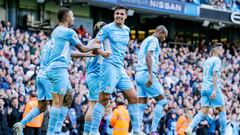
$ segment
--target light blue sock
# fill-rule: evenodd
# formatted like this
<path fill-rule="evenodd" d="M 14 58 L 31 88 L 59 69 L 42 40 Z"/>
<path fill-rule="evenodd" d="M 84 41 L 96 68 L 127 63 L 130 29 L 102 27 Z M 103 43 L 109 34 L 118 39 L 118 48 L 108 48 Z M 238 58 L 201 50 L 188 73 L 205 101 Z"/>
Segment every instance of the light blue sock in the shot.
<path fill-rule="evenodd" d="M 129 104 L 128 107 L 129 114 L 131 119 L 132 127 L 134 133 L 140 132 L 140 125 L 138 113 L 138 105 L 136 104 Z"/>
<path fill-rule="evenodd" d="M 156 132 L 157 130 L 158 125 L 161 118 L 162 118 L 162 114 L 164 109 L 164 105 L 165 106 L 167 102 L 164 98 L 163 100 L 159 100 L 156 105 L 154 109 L 153 120 L 152 118 L 151 132 Z"/>
<path fill-rule="evenodd" d="M 84 133 L 87 133 L 88 134 L 90 130 L 91 126 L 91 121 L 85 121 L 84 126 Z"/>
<path fill-rule="evenodd" d="M 69 109 L 66 107 L 62 106 L 60 110 L 60 114 L 57 122 L 55 126 L 54 132 L 61 132 L 62 128 L 62 125 L 64 121 L 65 120 Z"/>
<path fill-rule="evenodd" d="M 60 108 L 57 108 L 52 106 L 50 109 L 50 115 L 49 113 L 50 117 L 48 126 L 47 135 L 53 135 L 54 134 L 54 130 L 55 126 L 57 123 L 58 119 L 60 115 Z"/>
<path fill-rule="evenodd" d="M 25 118 L 21 120 L 22 125 L 24 125 L 24 126 L 31 121 L 40 114 L 40 110 L 36 107 L 34 108 L 27 114 Z"/>
<path fill-rule="evenodd" d="M 198 112 L 196 116 L 195 115 L 189 127 L 192 129 L 194 129 L 201 121 L 205 116 L 202 112 Z"/>
<path fill-rule="evenodd" d="M 140 125 L 141 126 L 142 121 L 144 112 L 147 107 L 147 104 L 138 104 L 138 112 Z"/>
<path fill-rule="evenodd" d="M 225 135 L 225 133 L 227 125 L 226 112 L 221 112 L 219 113 L 219 117 L 220 129 L 221 135 Z"/>
<path fill-rule="evenodd" d="M 103 115 L 105 108 L 102 104 L 97 102 L 94 108 L 92 116 L 92 122 L 90 130 L 90 133 L 95 134 L 93 133 L 98 133 L 98 129 Z"/>

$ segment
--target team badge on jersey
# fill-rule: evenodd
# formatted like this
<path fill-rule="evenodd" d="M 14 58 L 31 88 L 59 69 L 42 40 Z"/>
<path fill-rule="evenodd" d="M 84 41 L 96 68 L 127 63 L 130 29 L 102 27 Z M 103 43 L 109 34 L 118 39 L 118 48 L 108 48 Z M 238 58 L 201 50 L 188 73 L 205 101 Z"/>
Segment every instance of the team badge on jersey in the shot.
<path fill-rule="evenodd" d="M 65 89 L 63 87 L 60 91 L 61 93 L 65 93 Z"/>
<path fill-rule="evenodd" d="M 103 30 L 100 30 L 98 33 L 99 37 L 100 36 L 103 34 Z"/>
<path fill-rule="evenodd" d="M 110 89 L 110 87 L 106 87 L 106 90 L 109 91 Z"/>
<path fill-rule="evenodd" d="M 76 34 L 74 34 L 73 37 L 73 39 L 77 39 L 78 38 Z"/>

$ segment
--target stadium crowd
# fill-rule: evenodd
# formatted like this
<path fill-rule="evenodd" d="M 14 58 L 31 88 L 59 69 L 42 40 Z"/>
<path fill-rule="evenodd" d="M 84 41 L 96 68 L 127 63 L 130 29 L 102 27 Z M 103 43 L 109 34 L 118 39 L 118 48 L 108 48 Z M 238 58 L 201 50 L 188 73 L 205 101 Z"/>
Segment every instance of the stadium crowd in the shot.
<path fill-rule="evenodd" d="M 223 10 L 227 10 L 238 11 L 240 10 L 240 0 L 177 0 L 180 1 L 188 2 L 198 4 L 206 4 L 211 5 L 215 8 Z"/>
<path fill-rule="evenodd" d="M 13 133 L 12 128 L 13 124 L 21 120 L 26 104 L 30 100 L 29 96 L 32 91 L 36 91 L 35 84 L 35 78 L 39 68 L 39 57 L 40 49 L 49 37 L 42 32 L 37 33 L 25 31 L 15 30 L 9 21 L 4 25 L 0 24 L 0 120 L 0 135 L 7 135 Z M 197 47 L 192 52 L 188 47 L 174 46 L 169 47 L 167 43 L 163 43 L 161 47 L 161 52 L 159 64 L 159 78 L 169 102 L 165 108 L 164 115 L 159 125 L 159 134 L 173 135 L 177 134 L 184 135 L 184 131 L 194 115 L 200 107 L 199 101 L 200 95 L 202 76 L 202 69 L 203 63 L 209 54 L 209 49 L 207 46 Z M 222 88 L 225 93 L 226 106 L 228 123 L 227 131 L 228 135 L 240 135 L 240 47 L 233 47 L 230 43 L 225 43 L 225 53 L 222 59 Z M 63 132 L 69 132 L 72 134 L 80 134 L 83 132 L 84 116 L 88 107 L 88 91 L 85 85 L 86 58 L 74 59 L 70 65 L 69 70 L 71 83 L 74 90 L 74 101 L 63 126 Z M 125 68 L 134 83 L 137 60 L 137 56 L 141 43 L 136 40 L 130 40 L 129 47 L 125 59 Z M 210 115 L 204 120 L 201 123 L 195 131 L 201 135 L 213 135 L 218 132 L 219 128 L 218 116 L 215 110 L 210 110 Z M 112 130 L 110 124 L 112 111 L 116 108 L 118 99 L 124 99 L 122 93 L 114 93 L 105 114 L 100 127 L 102 134 L 109 134 Z M 148 107 L 145 111 L 142 126 L 142 130 L 146 133 L 150 133 L 151 120 L 153 116 L 153 110 L 155 102 L 153 98 L 148 100 Z M 86 32 L 79 32 L 79 37 L 83 43 L 87 43 L 92 37 Z M 46 132 L 48 120 L 48 114 L 46 111 L 42 128 L 42 132 Z"/>

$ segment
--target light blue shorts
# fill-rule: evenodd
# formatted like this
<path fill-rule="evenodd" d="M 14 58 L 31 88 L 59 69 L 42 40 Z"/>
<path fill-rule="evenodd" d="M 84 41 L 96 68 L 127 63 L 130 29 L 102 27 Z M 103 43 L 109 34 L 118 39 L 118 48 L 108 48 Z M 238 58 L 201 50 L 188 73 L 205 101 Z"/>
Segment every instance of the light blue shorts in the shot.
<path fill-rule="evenodd" d="M 153 98 L 158 96 L 160 95 L 164 95 L 164 92 L 162 86 L 159 81 L 156 75 L 154 73 L 153 76 L 153 82 L 151 86 L 152 87 L 147 87 L 146 84 L 148 81 L 148 76 L 149 76 L 147 71 L 139 71 L 138 73 L 137 71 L 135 78 L 136 76 L 136 81 L 138 97 L 153 97 Z"/>
<path fill-rule="evenodd" d="M 51 91 L 52 93 L 51 89 L 52 91 L 51 87 L 51 83 L 49 79 L 45 76 L 46 77 L 41 76 L 37 76 L 36 79 L 36 84 L 38 95 L 38 100 L 52 100 L 52 95 Z"/>
<path fill-rule="evenodd" d="M 103 62 L 102 66 L 101 64 L 100 77 L 100 92 L 109 93 L 109 94 L 114 92 L 115 88 L 119 90 L 120 91 L 125 91 L 134 88 L 134 86 L 132 82 L 129 77 L 125 71 L 125 69 L 123 67 L 121 68 L 116 67 L 112 65 L 113 64 L 107 62 Z"/>
<path fill-rule="evenodd" d="M 52 93 L 56 93 L 58 94 L 65 95 L 67 91 L 72 90 L 71 84 L 70 83 L 69 76 L 67 68 L 54 68 L 56 69 L 52 69 L 46 72 L 47 74 L 47 76 L 51 82 L 52 86 Z"/>
<path fill-rule="evenodd" d="M 90 73 L 91 74 L 87 74 L 85 83 L 87 88 L 88 88 L 89 92 L 89 100 L 92 101 L 96 101 L 98 100 L 99 92 L 100 85 L 99 82 L 100 84 L 99 76 L 98 74 Z"/>
<path fill-rule="evenodd" d="M 201 93 L 201 98 L 200 102 L 202 107 L 215 107 L 213 108 L 217 107 L 221 107 L 225 106 L 224 96 L 223 95 L 221 91 L 217 91 L 217 93 L 215 99 L 211 99 L 210 97 L 212 93 L 212 90 L 202 90 Z"/>

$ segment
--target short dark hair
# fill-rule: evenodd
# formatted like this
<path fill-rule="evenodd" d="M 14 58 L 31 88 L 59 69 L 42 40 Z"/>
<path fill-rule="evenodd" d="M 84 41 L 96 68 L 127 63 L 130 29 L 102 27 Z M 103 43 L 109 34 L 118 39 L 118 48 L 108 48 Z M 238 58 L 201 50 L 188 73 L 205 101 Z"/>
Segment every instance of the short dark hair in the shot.
<path fill-rule="evenodd" d="M 32 97 L 37 97 L 37 93 L 34 91 L 30 91 L 29 95 Z"/>
<path fill-rule="evenodd" d="M 18 98 L 14 96 L 13 98 L 12 96 L 11 103 L 13 102 L 13 100 L 17 99 L 18 101 Z"/>
<path fill-rule="evenodd" d="M 57 15 L 58 17 L 59 22 L 63 21 L 63 19 L 66 15 L 66 14 L 70 13 L 68 12 L 72 10 L 70 9 L 65 7 L 61 7 L 63 8 L 60 8 Z"/>
<path fill-rule="evenodd" d="M 127 15 L 128 8 L 122 5 L 119 5 L 114 8 L 114 13 L 116 10 L 123 9 L 127 12 L 126 13 Z"/>

